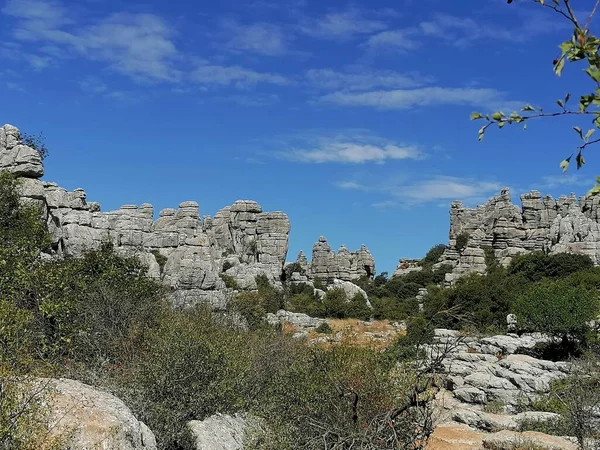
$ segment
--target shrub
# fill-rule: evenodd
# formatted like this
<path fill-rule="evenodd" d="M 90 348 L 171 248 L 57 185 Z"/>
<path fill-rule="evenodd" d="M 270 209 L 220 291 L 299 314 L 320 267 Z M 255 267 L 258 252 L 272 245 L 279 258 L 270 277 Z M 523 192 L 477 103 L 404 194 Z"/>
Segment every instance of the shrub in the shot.
<path fill-rule="evenodd" d="M 237 282 L 233 277 L 229 275 L 224 273 L 220 273 L 219 276 L 223 281 L 225 284 L 226 288 L 232 289 L 235 290 L 240 290 L 239 286 Z"/>
<path fill-rule="evenodd" d="M 467 247 L 470 237 L 469 233 L 465 232 L 461 232 L 456 238 L 455 244 L 456 248 L 459 252 L 461 252 Z"/>
<path fill-rule="evenodd" d="M 32 135 L 25 133 L 21 133 L 21 143 L 32 148 L 37 151 L 43 161 L 48 155 L 50 150 L 46 147 L 44 134 L 40 132 L 40 133 L 36 135 Z"/>
<path fill-rule="evenodd" d="M 315 289 L 326 291 L 327 289 L 326 283 L 319 277 L 315 277 L 313 281 L 313 285 Z"/>
<path fill-rule="evenodd" d="M 403 320 L 418 311 L 418 303 L 416 298 L 406 299 L 401 300 L 396 298 L 390 297 L 381 298 L 371 297 L 370 300 L 373 307 L 372 315 L 374 319 L 379 320 L 387 319 L 392 320 Z"/>
<path fill-rule="evenodd" d="M 333 331 L 328 322 L 324 322 L 315 328 L 315 330 L 317 333 L 326 334 L 331 334 Z"/>
<path fill-rule="evenodd" d="M 449 288 L 432 288 L 423 300 L 426 317 L 434 321 L 436 325 L 442 327 L 459 328 L 469 323 L 481 330 L 491 328 L 503 330 L 506 326 L 506 316 L 510 311 L 510 307 L 517 297 L 526 289 L 528 282 L 523 277 L 515 276 L 506 276 L 505 271 L 500 269 L 486 275 L 472 274 L 460 278 L 455 285 Z M 437 311 L 452 310 L 453 314 L 436 315 Z"/>
<path fill-rule="evenodd" d="M 586 255 L 563 253 L 548 255 L 542 252 L 534 252 L 527 254 L 519 255 L 512 260 L 509 269 L 509 273 L 514 274 L 521 274 L 531 281 L 539 281 L 543 278 L 562 278 L 576 272 L 592 268 L 593 264 L 592 260 Z"/>
<path fill-rule="evenodd" d="M 309 295 L 305 293 L 299 293 L 301 294 L 296 294 L 290 297 L 287 302 L 286 307 L 289 311 L 307 314 L 307 315 L 317 317 L 322 317 L 325 313 L 324 306 L 320 301 L 316 300 L 313 295 Z"/>
<path fill-rule="evenodd" d="M 431 266 L 436 263 L 437 263 L 440 258 L 444 252 L 446 250 L 447 246 L 443 244 L 439 244 L 432 247 L 427 253 L 424 258 L 420 261 L 420 265 L 425 266 Z"/>
<path fill-rule="evenodd" d="M 556 281 L 544 280 L 534 285 L 520 296 L 519 296 L 514 305 L 513 310 L 517 317 L 518 326 L 524 330 L 539 331 L 562 339 L 565 343 L 570 340 L 583 341 L 589 330 L 588 322 L 596 318 L 599 311 L 599 301 L 597 293 L 579 286 L 573 286 L 564 281 Z"/>

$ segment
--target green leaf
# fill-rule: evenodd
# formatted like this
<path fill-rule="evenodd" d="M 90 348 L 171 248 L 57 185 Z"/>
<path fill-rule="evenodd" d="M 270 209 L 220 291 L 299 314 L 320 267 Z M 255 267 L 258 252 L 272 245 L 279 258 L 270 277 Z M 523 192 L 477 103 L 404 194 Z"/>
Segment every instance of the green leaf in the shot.
<path fill-rule="evenodd" d="M 583 133 L 581 128 L 576 126 L 573 127 L 573 128 L 578 135 L 579 135 L 582 140 L 583 138 Z"/>
<path fill-rule="evenodd" d="M 565 57 L 563 56 L 561 56 L 558 61 L 554 67 L 554 71 L 556 74 L 556 75 L 560 77 L 562 73 L 564 67 L 565 61 Z"/>
<path fill-rule="evenodd" d="M 535 110 L 531 105 L 527 105 L 522 108 L 522 111 L 535 111 Z"/>
<path fill-rule="evenodd" d="M 587 196 L 593 196 L 598 194 L 599 192 L 600 194 L 600 184 L 598 184 L 588 191 Z"/>
<path fill-rule="evenodd" d="M 587 141 L 592 136 L 595 131 L 595 129 L 592 129 L 588 130 L 588 131 L 585 136 L 585 140 Z"/>
<path fill-rule="evenodd" d="M 596 83 L 600 83 L 600 72 L 599 68 L 594 66 L 590 66 L 583 71 L 588 74 Z"/>
<path fill-rule="evenodd" d="M 492 114 L 492 119 L 496 121 L 498 121 L 502 120 L 502 114 L 500 112 L 496 112 Z"/>
<path fill-rule="evenodd" d="M 572 155 L 571 155 L 560 163 L 560 166 L 564 174 L 567 171 L 569 166 Z"/>
<path fill-rule="evenodd" d="M 498 124 L 498 128 L 503 128 L 505 126 L 505 122 L 499 122 Z"/>
<path fill-rule="evenodd" d="M 481 127 L 478 133 L 478 140 L 481 141 L 483 139 L 486 127 L 487 126 L 482 126 L 484 127 Z"/>
<path fill-rule="evenodd" d="M 558 99 L 560 100 L 557 100 L 556 102 L 558 105 L 559 106 L 562 108 L 564 108 L 564 104 L 562 100 Z"/>
<path fill-rule="evenodd" d="M 585 164 L 585 160 L 584 159 L 581 151 L 577 154 L 576 158 L 577 170 L 578 170 Z"/>
<path fill-rule="evenodd" d="M 570 93 L 567 93 L 564 99 L 564 102 L 565 104 L 569 101 L 570 97 Z"/>
<path fill-rule="evenodd" d="M 471 121 L 472 120 L 482 119 L 483 117 L 481 113 L 477 112 L 473 112 L 470 117 Z"/>

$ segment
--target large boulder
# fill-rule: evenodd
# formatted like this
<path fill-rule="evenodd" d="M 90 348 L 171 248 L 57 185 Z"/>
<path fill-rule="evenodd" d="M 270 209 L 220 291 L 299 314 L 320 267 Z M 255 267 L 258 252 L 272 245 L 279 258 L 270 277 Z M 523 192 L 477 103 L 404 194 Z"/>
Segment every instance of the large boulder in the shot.
<path fill-rule="evenodd" d="M 39 382 L 50 388 L 51 398 L 50 420 L 54 434 L 70 436 L 69 448 L 73 450 L 90 450 L 94 449 L 111 450 L 157 450 L 156 441 L 154 435 L 148 427 L 134 416 L 129 408 L 118 398 L 113 395 L 77 381 L 69 379 L 44 379 Z"/>

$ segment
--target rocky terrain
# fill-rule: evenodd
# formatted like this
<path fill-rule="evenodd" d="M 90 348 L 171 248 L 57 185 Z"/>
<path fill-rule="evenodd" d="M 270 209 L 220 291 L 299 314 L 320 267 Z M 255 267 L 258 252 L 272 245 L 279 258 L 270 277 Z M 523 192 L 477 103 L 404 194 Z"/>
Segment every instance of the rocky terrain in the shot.
<path fill-rule="evenodd" d="M 485 249 L 489 248 L 501 263 L 506 264 L 517 254 L 534 251 L 543 251 L 551 253 L 569 252 L 588 255 L 596 264 L 600 263 L 600 200 L 598 196 L 578 199 L 573 195 L 554 199 L 550 196 L 542 196 L 537 190 L 521 195 L 521 207 L 512 203 L 509 189 L 503 189 L 500 195 L 495 196 L 486 203 L 475 208 L 467 208 L 459 201 L 452 203 L 450 211 L 449 247 L 440 260 L 438 264 L 451 264 L 454 268 L 452 273 L 447 275 L 447 281 L 451 282 L 464 274 L 474 272 L 482 273 L 486 270 Z M 457 240 L 461 234 L 466 238 L 466 245 L 460 249 L 457 245 Z"/>
<path fill-rule="evenodd" d="M 84 189 L 66 190 L 55 183 L 43 181 L 44 167 L 37 151 L 22 144 L 19 130 L 9 124 L 0 128 L 0 170 L 7 170 L 22 178 L 21 192 L 23 199 L 40 206 L 52 237 L 54 254 L 58 256 L 79 256 L 86 251 L 96 249 L 104 242 L 110 241 L 120 253 L 137 256 L 150 267 L 149 275 L 160 279 L 171 288 L 174 304 L 184 306 L 206 301 L 216 309 L 223 309 L 232 290 L 225 285 L 223 274 L 232 279 L 237 290 L 256 289 L 256 275 L 266 275 L 272 284 L 279 285 L 284 277 L 284 264 L 287 257 L 290 221 L 284 212 L 266 212 L 254 201 L 240 200 L 210 216 L 201 217 L 198 202 L 185 200 L 175 209 L 162 209 L 155 220 L 155 212 L 151 204 L 125 205 L 114 211 L 101 211 L 100 203 L 88 202 Z M 299 280 L 313 280 L 317 277 L 331 281 L 335 279 L 347 282 L 375 274 L 375 262 L 366 247 L 352 253 L 343 247 L 336 253 L 331 251 L 324 238 L 320 238 L 313 248 L 312 262 L 308 262 L 305 257 L 299 257 L 300 273 L 296 274 Z"/>

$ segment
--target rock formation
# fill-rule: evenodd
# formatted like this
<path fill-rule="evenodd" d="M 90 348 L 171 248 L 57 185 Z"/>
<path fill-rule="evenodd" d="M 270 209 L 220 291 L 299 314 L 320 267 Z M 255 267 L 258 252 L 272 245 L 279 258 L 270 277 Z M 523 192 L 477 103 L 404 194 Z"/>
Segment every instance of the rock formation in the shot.
<path fill-rule="evenodd" d="M 227 289 L 220 276 L 222 272 L 233 278 L 242 289 L 256 288 L 255 277 L 264 273 L 273 284 L 279 284 L 287 252 L 290 224 L 287 215 L 281 212 L 263 212 L 257 202 L 242 200 L 222 209 L 213 217 L 200 218 L 198 202 L 190 201 L 182 202 L 177 209 L 163 209 L 155 220 L 152 204 L 125 205 L 115 211 L 101 212 L 100 204 L 87 201 L 85 190 L 79 189 L 70 192 L 54 183 L 46 182 L 39 179 L 44 173 L 42 162 L 37 151 L 21 144 L 20 131 L 11 125 L 0 126 L 0 170 L 7 170 L 21 177 L 21 196 L 27 201 L 39 207 L 52 235 L 54 252 L 59 256 L 79 256 L 86 251 L 97 249 L 104 242 L 111 242 L 120 253 L 137 256 L 149 266 L 149 275 L 163 280 L 172 290 L 175 305 L 190 305 L 203 301 L 218 309 L 226 305 Z"/>
<path fill-rule="evenodd" d="M 346 281 L 355 281 L 362 277 L 372 278 L 375 274 L 375 262 L 370 252 L 364 244 L 360 249 L 354 252 L 350 252 L 346 247 L 342 245 L 337 253 L 331 250 L 327 242 L 326 238 L 321 236 L 318 241 L 314 244 L 312 252 L 312 258 L 309 263 L 305 255 L 301 250 L 296 261 L 297 267 L 300 271 L 296 273 L 295 281 L 314 281 L 317 277 L 324 281 L 331 281 L 335 279 Z"/>
<path fill-rule="evenodd" d="M 100 448 L 110 450 L 156 450 L 157 446 L 154 434 L 144 423 L 137 420 L 127 406 L 117 397 L 77 381 L 69 379 L 49 379 L 40 381 L 44 387 L 49 388 L 51 395 L 49 420 L 52 426 L 52 432 L 60 437 L 67 437 L 70 450 L 84 450 Z"/>
<path fill-rule="evenodd" d="M 451 264 L 454 268 L 452 273 L 447 275 L 447 281 L 451 282 L 465 273 L 484 272 L 486 268 L 486 250 L 503 264 L 508 264 L 514 255 L 534 251 L 545 251 L 551 253 L 569 252 L 588 255 L 596 264 L 600 263 L 600 196 L 577 199 L 574 194 L 554 199 L 550 196 L 543 197 L 538 191 L 532 191 L 521 196 L 521 207 L 512 204 L 509 189 L 503 189 L 500 195 L 495 196 L 486 203 L 475 208 L 467 208 L 460 202 L 452 202 L 450 216 L 449 246 L 437 264 Z M 461 249 L 457 244 L 460 235 L 467 243 Z"/>
<path fill-rule="evenodd" d="M 421 259 L 409 259 L 403 258 L 400 259 L 396 269 L 393 274 L 393 277 L 405 275 L 409 273 L 422 270 L 422 266 L 420 264 Z"/>

